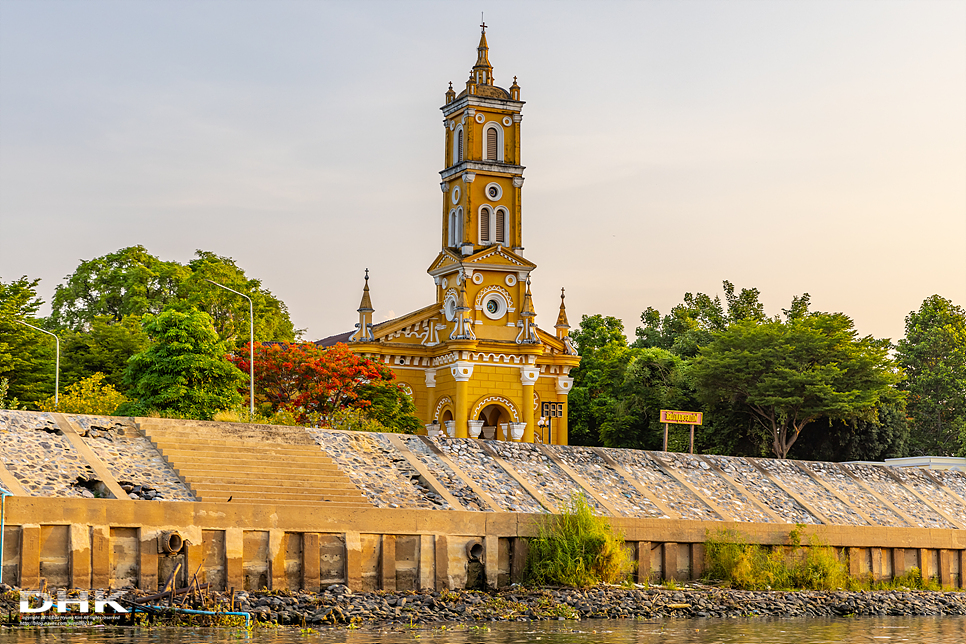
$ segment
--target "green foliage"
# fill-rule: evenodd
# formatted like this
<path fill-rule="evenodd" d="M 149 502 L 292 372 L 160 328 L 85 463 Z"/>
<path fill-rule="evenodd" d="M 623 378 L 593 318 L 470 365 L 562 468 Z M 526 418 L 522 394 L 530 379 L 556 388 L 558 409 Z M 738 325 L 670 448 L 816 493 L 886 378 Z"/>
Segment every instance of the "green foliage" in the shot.
<path fill-rule="evenodd" d="M 359 398 L 370 403 L 364 410 L 365 415 L 392 431 L 410 434 L 416 434 L 422 425 L 416 414 L 416 407 L 410 395 L 406 393 L 397 382 L 374 382 L 360 387 Z"/>
<path fill-rule="evenodd" d="M 745 404 L 769 434 L 773 454 L 784 459 L 805 427 L 819 418 L 838 420 L 875 420 L 879 404 L 895 402 L 900 398 L 893 387 L 901 377 L 888 356 L 889 344 L 869 337 L 858 338 L 850 319 L 846 315 L 815 313 L 785 322 L 743 320 L 717 334 L 711 344 L 703 348 L 693 363 L 691 371 L 699 399 L 708 403 L 735 401 Z"/>
<path fill-rule="evenodd" d="M 945 298 L 934 295 L 925 300 L 918 311 L 911 312 L 906 318 L 906 335 L 898 344 L 898 360 L 908 377 L 901 387 L 909 394 L 907 409 L 913 425 L 914 452 L 918 454 L 945 455 L 966 454 L 966 311 Z"/>
<path fill-rule="evenodd" d="M 189 418 L 210 419 L 214 412 L 240 405 L 242 398 L 238 390 L 247 383 L 247 376 L 225 358 L 227 350 L 224 342 L 219 339 L 207 314 L 196 310 L 182 311 L 167 309 L 156 317 L 146 317 L 145 330 L 153 342 L 149 348 L 131 358 L 124 379 L 134 403 L 123 406 L 121 413 L 128 415 L 146 415 L 153 411 L 163 414 L 182 415 Z"/>
<path fill-rule="evenodd" d="M 18 410 L 19 406 L 19 400 L 16 398 L 8 398 L 9 386 L 9 382 L 8 378 L 4 377 L 0 379 L 0 409 Z"/>
<path fill-rule="evenodd" d="M 352 431 L 392 433 L 413 433 L 408 431 L 403 431 L 395 427 L 383 425 L 380 421 L 370 416 L 365 410 L 354 408 L 340 408 L 327 415 L 327 426 L 333 429 Z"/>
<path fill-rule="evenodd" d="M 79 330 L 89 328 L 96 316 L 107 316 L 116 322 L 129 315 L 141 316 L 160 313 L 168 303 L 177 299 L 178 285 L 189 276 L 189 269 L 175 262 L 165 262 L 152 255 L 141 245 L 121 249 L 96 259 L 82 261 L 74 273 L 66 277 L 67 281 L 56 288 L 52 304 L 51 322 L 58 327 Z"/>
<path fill-rule="evenodd" d="M 57 287 L 52 304 L 51 322 L 57 327 L 83 331 L 92 330 L 98 317 L 110 324 L 116 324 L 130 316 L 139 317 L 158 313 L 177 302 L 185 310 L 192 308 L 208 313 L 220 338 L 233 349 L 249 340 L 249 306 L 247 300 L 205 281 L 209 279 L 218 282 L 250 297 L 254 311 L 256 341 L 294 341 L 297 333 L 292 324 L 285 304 L 276 298 L 255 279 L 249 279 L 231 258 L 200 250 L 187 266 L 171 261 L 164 261 L 152 255 L 142 246 L 133 246 L 90 260 L 83 261 L 65 283 Z"/>
<path fill-rule="evenodd" d="M 114 415 L 119 406 L 127 402 L 127 398 L 111 385 L 105 382 L 104 374 L 96 373 L 91 376 L 68 386 L 60 396 L 59 405 L 55 405 L 55 400 L 52 396 L 39 405 L 41 411 L 56 411 L 66 413 L 109 416 Z"/>
<path fill-rule="evenodd" d="M 910 425 L 906 417 L 905 404 L 901 401 L 880 404 L 876 410 L 874 419 L 838 420 L 818 419 L 812 426 L 823 430 L 803 433 L 789 452 L 789 458 L 801 460 L 836 461 L 881 461 L 885 459 L 908 456 L 910 444 Z"/>
<path fill-rule="evenodd" d="M 63 383 L 75 383 L 98 373 L 102 374 L 105 383 L 119 389 L 124 389 L 123 379 L 128 360 L 134 355 L 146 349 L 150 343 L 147 333 L 143 330 L 142 318 L 135 315 L 129 315 L 116 322 L 110 316 L 97 316 L 92 319 L 89 328 L 82 332 L 68 330 L 63 333 L 61 369 L 61 379 Z"/>
<path fill-rule="evenodd" d="M 623 534 L 613 528 L 605 518 L 596 515 L 581 494 L 575 494 L 568 505 L 561 509 L 561 514 L 542 517 L 538 536 L 529 540 L 526 575 L 529 580 L 539 585 L 559 585 L 585 587 L 600 583 L 621 583 L 627 579 L 632 569 L 632 562 L 624 544 Z"/>
<path fill-rule="evenodd" d="M 736 530 L 721 530 L 708 534 L 705 542 L 706 578 L 723 582 L 726 586 L 746 590 L 790 590 L 794 589 L 813 590 L 832 590 L 846 587 L 849 582 L 847 567 L 837 550 L 813 539 L 809 546 L 802 546 L 800 537 L 804 526 L 800 525 L 789 533 L 788 546 L 771 548 L 749 543 Z"/>
<path fill-rule="evenodd" d="M 0 281 L 0 377 L 8 379 L 8 396 L 30 406 L 54 393 L 55 377 L 55 340 L 51 337 L 18 323 L 18 319 L 44 329 L 44 323 L 35 317 L 43 302 L 37 295 L 38 279 L 31 280 L 24 276 L 19 279 L 6 283 Z"/>

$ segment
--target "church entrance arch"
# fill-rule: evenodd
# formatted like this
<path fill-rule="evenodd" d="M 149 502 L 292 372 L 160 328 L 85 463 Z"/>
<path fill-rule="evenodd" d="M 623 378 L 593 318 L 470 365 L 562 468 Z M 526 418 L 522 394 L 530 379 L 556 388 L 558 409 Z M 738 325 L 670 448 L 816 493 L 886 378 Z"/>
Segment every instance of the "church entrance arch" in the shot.
<path fill-rule="evenodd" d="M 487 438 L 506 439 L 498 428 L 506 426 L 510 423 L 520 422 L 520 415 L 514 405 L 504 396 L 491 395 L 482 398 L 473 406 L 470 418 L 483 421 L 482 437 Z"/>

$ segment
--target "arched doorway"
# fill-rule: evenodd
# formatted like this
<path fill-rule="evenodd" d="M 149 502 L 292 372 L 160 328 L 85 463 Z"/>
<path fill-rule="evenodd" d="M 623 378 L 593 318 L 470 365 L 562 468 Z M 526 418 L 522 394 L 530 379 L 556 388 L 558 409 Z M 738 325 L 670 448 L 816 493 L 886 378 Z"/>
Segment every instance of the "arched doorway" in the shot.
<path fill-rule="evenodd" d="M 514 421 L 510 413 L 502 406 L 498 404 L 489 404 L 480 410 L 477 420 L 483 421 L 484 425 L 482 437 L 487 438 L 494 438 L 500 440 L 507 440 L 500 431 L 500 427 Z"/>

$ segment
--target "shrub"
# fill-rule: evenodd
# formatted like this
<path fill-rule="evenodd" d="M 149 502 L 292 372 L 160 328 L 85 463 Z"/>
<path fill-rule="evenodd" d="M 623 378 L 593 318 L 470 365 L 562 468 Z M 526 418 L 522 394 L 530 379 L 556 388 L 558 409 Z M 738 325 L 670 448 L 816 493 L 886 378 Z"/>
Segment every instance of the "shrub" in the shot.
<path fill-rule="evenodd" d="M 98 372 L 67 387 L 59 399 L 59 405 L 55 405 L 55 397 L 50 397 L 39 404 L 40 411 L 54 411 L 66 413 L 108 416 L 114 415 L 119 406 L 129 400 L 111 385 L 103 382 L 106 376 L 102 373 Z"/>
<path fill-rule="evenodd" d="M 620 583 L 626 580 L 632 569 L 632 561 L 624 546 L 623 533 L 613 528 L 605 518 L 596 515 L 582 494 L 574 494 L 568 504 L 561 508 L 561 514 L 544 517 L 540 525 L 538 536 L 529 540 L 529 553 L 527 559 L 527 577 L 531 582 L 542 585 L 559 585 L 584 587 L 600 583 Z"/>
<path fill-rule="evenodd" d="M 747 590 L 774 589 L 795 589 L 828 590 L 847 587 L 849 580 L 846 565 L 842 562 L 837 550 L 812 538 L 808 547 L 801 546 L 801 534 L 804 526 L 800 525 L 789 533 L 788 546 L 771 548 L 746 542 L 740 533 L 734 530 L 722 530 L 709 534 L 705 542 L 706 564 L 706 578 L 722 581 L 726 586 Z"/>

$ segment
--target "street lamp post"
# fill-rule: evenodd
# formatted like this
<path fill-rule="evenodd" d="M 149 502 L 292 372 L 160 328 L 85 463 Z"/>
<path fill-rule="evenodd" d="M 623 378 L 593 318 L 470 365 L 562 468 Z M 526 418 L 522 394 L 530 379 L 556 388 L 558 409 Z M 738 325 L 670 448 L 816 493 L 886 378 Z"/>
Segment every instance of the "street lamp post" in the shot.
<path fill-rule="evenodd" d="M 55 408 L 59 407 L 59 368 L 60 348 L 59 337 L 53 333 L 32 325 L 21 320 L 14 320 L 17 322 L 28 327 L 51 336 L 55 338 L 56 348 L 55 384 Z"/>
<path fill-rule="evenodd" d="M 243 297 L 249 302 L 250 310 L 250 416 L 249 423 L 254 422 L 254 329 L 253 305 L 250 297 L 219 283 L 206 279 L 205 281 Z"/>

